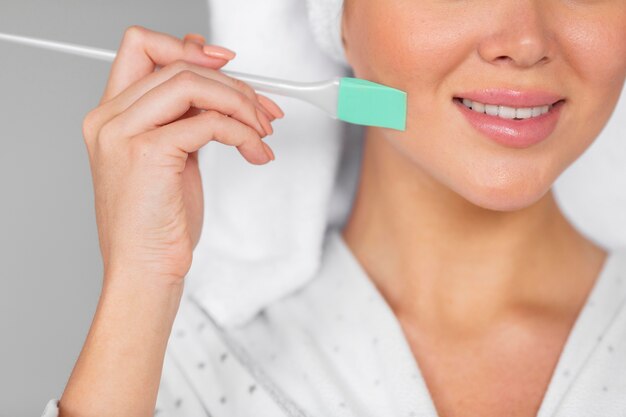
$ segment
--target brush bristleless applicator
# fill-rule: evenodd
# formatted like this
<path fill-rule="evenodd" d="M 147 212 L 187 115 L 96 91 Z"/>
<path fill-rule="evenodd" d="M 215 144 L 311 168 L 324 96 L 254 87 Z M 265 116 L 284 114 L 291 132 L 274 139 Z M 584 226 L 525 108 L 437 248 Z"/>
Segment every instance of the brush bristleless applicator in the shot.
<path fill-rule="evenodd" d="M 404 131 L 406 127 L 406 116 L 407 94 L 403 91 L 366 80 L 348 77 L 336 77 L 332 79 L 318 82 L 296 82 L 236 72 L 221 70 L 225 74 L 244 81 L 258 91 L 296 98 L 317 106 L 336 119 L 355 124 L 389 128 Z M 0 40 L 12 42 L 112 62 L 116 55 L 114 51 L 67 43 L 46 40 L 9 34 L 0 33 Z"/>

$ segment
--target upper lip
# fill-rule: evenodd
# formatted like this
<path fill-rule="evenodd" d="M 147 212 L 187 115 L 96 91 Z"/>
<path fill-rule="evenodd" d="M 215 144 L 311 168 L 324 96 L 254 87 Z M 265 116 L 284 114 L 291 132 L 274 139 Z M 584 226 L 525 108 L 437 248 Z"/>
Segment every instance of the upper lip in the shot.
<path fill-rule="evenodd" d="M 488 89 L 477 90 L 455 94 L 454 97 L 467 99 L 485 104 L 498 105 L 514 107 L 535 107 L 553 104 L 565 98 L 558 94 L 546 91 L 536 90 L 517 90 L 498 88 L 490 88 Z"/>

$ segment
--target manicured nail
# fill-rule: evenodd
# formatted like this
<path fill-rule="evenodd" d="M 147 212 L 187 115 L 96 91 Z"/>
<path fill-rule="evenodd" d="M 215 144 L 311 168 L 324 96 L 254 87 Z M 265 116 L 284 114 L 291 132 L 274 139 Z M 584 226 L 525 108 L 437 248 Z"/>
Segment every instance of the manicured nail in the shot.
<path fill-rule="evenodd" d="M 206 41 L 203 35 L 195 33 L 189 33 L 185 35 L 184 40 L 184 41 L 188 41 L 192 40 L 196 41 L 201 44 L 205 44 L 207 42 Z"/>
<path fill-rule="evenodd" d="M 236 56 L 235 52 L 226 48 L 214 45 L 203 45 L 203 52 L 207 55 L 212 57 L 224 59 L 228 60 L 232 60 Z"/>
<path fill-rule="evenodd" d="M 262 143 L 266 152 L 268 156 L 271 160 L 275 160 L 275 157 L 273 152 L 269 146 L 264 142 L 262 140 L 261 144 Z"/>

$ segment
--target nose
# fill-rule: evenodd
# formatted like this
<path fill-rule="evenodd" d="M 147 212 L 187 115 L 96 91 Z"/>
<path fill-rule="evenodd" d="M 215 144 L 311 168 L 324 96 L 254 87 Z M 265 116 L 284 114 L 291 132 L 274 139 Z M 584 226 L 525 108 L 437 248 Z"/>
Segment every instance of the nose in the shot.
<path fill-rule="evenodd" d="M 553 53 L 553 38 L 547 21 L 548 15 L 547 10 L 549 6 L 545 0 L 499 0 L 493 3 L 491 24 L 489 24 L 492 28 L 481 41 L 478 50 L 480 55 L 485 61 L 494 65 L 510 65 L 521 68 L 525 68 L 551 61 Z"/>

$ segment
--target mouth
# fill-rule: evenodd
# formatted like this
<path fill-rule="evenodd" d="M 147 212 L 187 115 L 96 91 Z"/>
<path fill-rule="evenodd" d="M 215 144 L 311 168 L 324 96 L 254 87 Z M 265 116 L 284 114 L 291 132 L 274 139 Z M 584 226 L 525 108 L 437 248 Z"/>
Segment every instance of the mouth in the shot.
<path fill-rule="evenodd" d="M 489 116 L 494 116 L 503 119 L 518 121 L 523 121 L 529 119 L 540 117 L 565 103 L 565 99 L 560 99 L 550 103 L 541 105 L 521 107 L 513 106 L 509 106 L 501 104 L 491 104 L 460 97 L 453 97 L 454 101 L 477 113 L 485 114 Z"/>
<path fill-rule="evenodd" d="M 461 113 L 469 124 L 482 137 L 486 137 L 498 144 L 511 148 L 526 148 L 539 143 L 549 138 L 556 128 L 561 114 L 561 110 L 566 102 L 564 98 L 549 96 L 541 96 L 512 97 L 481 97 L 482 101 L 477 101 L 458 96 L 453 97 L 453 102 L 455 106 Z M 507 105 L 494 103 L 506 103 Z"/>

